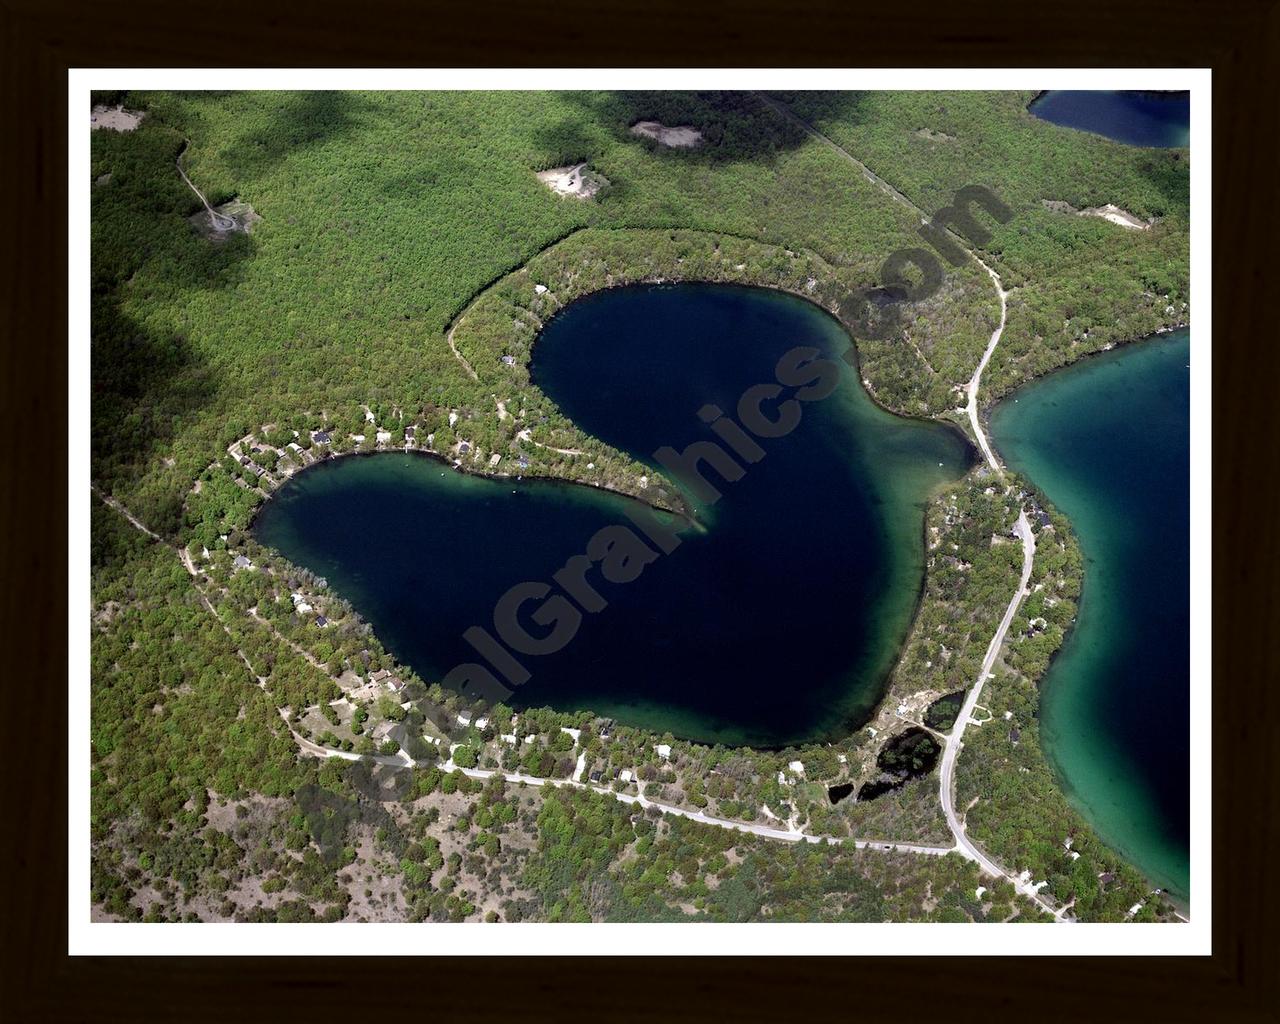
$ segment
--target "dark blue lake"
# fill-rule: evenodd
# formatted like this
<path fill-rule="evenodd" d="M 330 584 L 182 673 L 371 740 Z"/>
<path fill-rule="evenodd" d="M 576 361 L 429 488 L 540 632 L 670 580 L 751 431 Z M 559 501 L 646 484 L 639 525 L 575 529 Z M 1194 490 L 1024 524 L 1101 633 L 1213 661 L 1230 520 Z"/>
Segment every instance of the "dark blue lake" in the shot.
<path fill-rule="evenodd" d="M 1093 90 L 1084 91 L 1045 91 L 1031 103 L 1029 110 L 1035 116 L 1063 126 L 1091 132 L 1131 145 L 1163 148 L 1188 146 L 1190 137 L 1190 95 L 1186 92 L 1116 91 Z"/>
<path fill-rule="evenodd" d="M 633 583 L 596 583 L 609 607 L 585 618 L 575 638 L 557 654 L 521 659 L 533 675 L 508 703 L 584 709 L 701 741 L 772 746 L 843 734 L 873 711 L 910 623 L 924 574 L 923 507 L 929 495 L 971 466 L 972 447 L 950 427 L 898 418 L 874 405 L 850 368 L 841 363 L 839 385 L 831 396 L 804 405 L 801 424 L 786 437 L 759 440 L 766 454 L 738 482 L 722 484 L 722 500 L 698 507 L 702 527 L 685 529 L 679 548 L 649 564 Z M 586 486 L 465 476 L 425 456 L 384 454 L 333 461 L 295 476 L 261 511 L 254 528 L 257 539 L 323 576 L 360 611 L 389 649 L 430 682 L 477 654 L 460 636 L 471 625 L 492 627 L 495 602 L 515 583 L 547 580 L 605 524 L 623 523 L 639 503 Z M 794 346 L 813 346 L 837 361 L 850 342 L 837 322 L 809 302 L 773 291 L 722 286 L 682 285 L 607 290 L 575 303 L 548 324 L 533 353 L 533 380 L 585 431 L 650 463 L 656 449 L 715 437 L 697 414 L 709 402 L 732 412 L 749 386 L 774 381 L 777 359 Z"/>

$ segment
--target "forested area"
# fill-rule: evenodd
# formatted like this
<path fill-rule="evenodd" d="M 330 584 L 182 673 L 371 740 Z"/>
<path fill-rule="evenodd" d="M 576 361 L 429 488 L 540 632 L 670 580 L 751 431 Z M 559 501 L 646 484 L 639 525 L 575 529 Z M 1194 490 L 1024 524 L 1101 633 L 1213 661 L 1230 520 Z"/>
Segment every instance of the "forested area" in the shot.
<path fill-rule="evenodd" d="M 556 241 L 581 227 L 694 229 L 759 241 L 784 261 L 786 252 L 808 253 L 865 281 L 887 254 L 911 241 L 910 216 L 884 203 L 827 150 L 806 141 L 749 96 L 596 95 L 592 94 L 235 93 L 131 95 L 130 104 L 150 111 L 135 133 L 94 133 L 93 185 L 95 437 L 95 478 L 161 532 L 175 532 L 190 482 L 229 444 L 263 424 L 346 423 L 364 406 L 428 417 L 455 409 L 486 431 L 497 421 L 490 385 L 470 380 L 445 343 L 444 333 L 475 295 Z M 173 167 L 184 138 L 190 139 L 183 165 L 214 204 L 237 195 L 262 215 L 252 231 L 213 245 L 184 222 L 200 205 Z M 936 333 L 938 346 L 962 345 L 966 368 L 993 314 L 990 293 L 971 267 L 959 269 L 947 295 L 950 319 L 979 316 L 972 330 Z M 553 195 L 533 171 L 567 159 L 588 160 L 614 183 L 591 202 Z M 709 128 L 707 144 L 685 152 L 659 147 L 626 131 L 631 118 L 676 114 Z M 883 346 L 886 404 L 901 407 L 894 390 L 932 380 L 908 346 Z M 618 272 L 648 244 L 641 238 L 628 251 L 611 242 Z M 945 387 L 934 387 L 924 411 L 946 407 Z M 923 323 L 917 330 L 927 348 L 932 334 Z"/>
<path fill-rule="evenodd" d="M 1014 214 L 1004 225 L 977 209 L 976 220 L 992 237 L 975 248 L 990 257 L 1010 294 L 1008 325 L 983 380 L 988 401 L 993 401 L 1019 384 L 1097 350 L 1189 322 L 1190 153 L 1185 149 L 1152 149 L 1129 146 L 1092 134 L 1063 128 L 1038 119 L 1026 110 L 1034 92 L 905 92 L 781 93 L 793 109 L 932 215 L 949 206 L 958 191 L 972 183 L 990 188 Z M 1153 225 L 1147 230 L 1129 230 L 1098 217 L 1078 216 L 1060 204 L 1081 210 L 1113 204 Z"/>
<path fill-rule="evenodd" d="M 699 747 L 618 727 L 606 745 L 592 716 L 479 708 L 395 663 L 340 595 L 251 541 L 245 529 L 278 480 L 319 456 L 407 443 L 488 472 L 489 454 L 522 459 L 523 472 L 598 484 L 677 507 L 680 499 L 646 468 L 585 435 L 528 382 L 528 356 L 544 319 L 587 291 L 642 280 L 711 280 L 785 288 L 837 312 L 850 291 L 877 284 L 883 258 L 918 241 L 913 221 L 840 159 L 747 94 L 190 93 L 128 95 L 128 105 L 149 111 L 136 132 L 95 131 L 92 146 L 92 481 L 176 547 L 151 541 L 95 499 L 93 519 L 93 795 L 95 900 L 112 913 L 284 920 L 400 915 L 422 920 L 509 917 L 652 919 L 691 912 L 726 921 L 831 913 L 834 919 L 982 919 L 1009 916 L 1009 893 L 986 911 L 972 901 L 977 875 L 966 862 L 747 840 L 677 821 L 651 822 L 610 798 L 562 794 L 530 807 L 539 841 L 526 855 L 469 824 L 503 815 L 496 795 L 466 818 L 472 848 L 451 848 L 429 817 L 343 833 L 343 861 L 406 880 L 379 908 L 320 857 L 325 843 L 295 802 L 318 779 L 343 801 L 358 801 L 334 765 L 300 757 L 294 736 L 358 754 L 399 749 L 387 726 L 456 744 L 454 762 L 564 779 L 581 752 L 609 786 L 744 821 L 794 818 L 816 834 L 947 842 L 933 778 L 915 780 L 869 801 L 828 802 L 827 783 L 873 778 L 892 704 L 908 694 L 952 692 L 969 686 L 1019 567 L 1012 500 L 973 476 L 929 505 L 929 569 L 920 611 L 886 698 L 878 742 L 864 729 L 838 744 L 772 752 Z M 983 388 L 992 394 L 1094 348 L 1186 319 L 1186 154 L 1129 156 L 1053 127 L 1052 166 L 1027 161 L 1044 127 L 1026 128 L 1010 100 L 956 93 L 947 106 L 917 94 L 856 100 L 873 117 L 845 118 L 842 104 L 792 97 L 799 110 L 928 209 L 945 205 L 959 185 L 987 180 L 1018 212 L 985 248 L 1012 285 L 1009 326 Z M 886 340 L 858 339 L 859 370 L 875 400 L 896 412 L 938 416 L 954 408 L 999 314 L 987 275 L 965 263 Z M 973 816 L 993 854 L 1054 874 L 1053 893 L 1069 891 L 1031 807 L 1048 806 L 1050 829 L 1082 827 L 1054 786 L 1031 729 L 1013 757 L 972 744 L 964 760 L 993 792 Z M 1009 665 L 1035 680 L 1070 626 L 1076 589 L 1054 605 L 1033 596 L 1019 620 Z M 210 241 L 186 220 L 201 207 L 174 167 L 186 140 L 183 165 L 214 205 L 237 196 L 263 217 L 250 232 Z M 375 699 L 330 704 L 351 685 L 394 671 L 430 714 L 409 718 Z M 585 161 L 610 184 L 590 201 L 552 194 L 533 172 Z M 1045 209 L 1045 198 L 1081 206 L 1112 202 L 1159 221 L 1149 233 Z M 676 151 L 627 131 L 641 118 L 699 126 L 704 144 Z M 434 767 L 419 772 L 417 800 L 465 798 L 474 785 Z M 1079 580 L 1078 552 L 1070 544 L 1036 557 L 1043 579 Z M 926 126 L 965 141 L 963 159 L 915 131 Z M 509 892 L 505 911 L 482 899 L 495 869 Z M 1080 910 L 1110 915 L 1112 899 L 1095 905 L 1072 883 Z M 247 816 L 210 836 L 213 813 Z M 1089 863 L 1115 860 L 1083 840 Z M 670 762 L 653 754 L 659 738 L 675 748 Z M 565 744 L 563 727 L 582 728 L 582 742 Z M 208 906 L 181 908 L 196 891 Z M 368 852 L 386 841 L 391 861 Z M 1114 891 L 1139 884 L 1130 871 Z"/>

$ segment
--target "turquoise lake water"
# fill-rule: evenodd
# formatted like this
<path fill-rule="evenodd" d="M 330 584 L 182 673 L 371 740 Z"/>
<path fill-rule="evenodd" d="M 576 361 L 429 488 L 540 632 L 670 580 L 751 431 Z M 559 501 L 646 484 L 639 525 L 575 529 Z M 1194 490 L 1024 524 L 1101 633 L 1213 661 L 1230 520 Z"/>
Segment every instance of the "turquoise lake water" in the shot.
<path fill-rule="evenodd" d="M 910 623 L 923 579 L 925 501 L 934 489 L 963 475 L 975 459 L 972 446 L 953 428 L 896 417 L 876 407 L 841 357 L 849 337 L 829 315 L 802 299 L 767 290 L 703 284 L 609 290 L 576 302 L 548 323 L 533 352 L 533 379 L 583 430 L 650 463 L 657 448 L 716 438 L 697 413 L 710 402 L 732 414 L 748 387 L 774 381 L 778 357 L 795 346 L 810 346 L 840 362 L 838 387 L 829 397 L 803 405 L 801 424 L 785 437 L 758 439 L 765 454 L 736 482 L 719 484 L 723 499 L 698 506 L 704 529 L 686 529 L 680 547 L 652 563 L 631 583 L 596 583 L 609 607 L 585 617 L 574 639 L 558 654 L 520 658 L 532 675 L 508 703 L 593 711 L 704 742 L 772 747 L 846 733 L 873 712 Z M 430 682 L 477 654 L 461 637 L 473 624 L 492 628 L 495 603 L 513 584 L 548 580 L 606 524 L 626 524 L 637 503 L 589 487 L 466 476 L 422 455 L 382 454 L 334 461 L 297 475 L 265 506 L 253 527 L 258 540 L 321 575 L 356 607 L 388 648 Z"/>
<path fill-rule="evenodd" d="M 1074 524 L 1085 559 L 1085 581 L 1076 625 L 1042 683 L 1041 721 L 1043 745 L 1070 799 L 1108 842 L 1160 886 L 1186 898 L 1189 888 L 1190 615 L 1189 428 L 1190 336 L 1185 330 L 1122 347 L 1084 361 L 1022 389 L 996 407 L 991 418 L 992 438 L 1008 464 L 1036 484 Z"/>

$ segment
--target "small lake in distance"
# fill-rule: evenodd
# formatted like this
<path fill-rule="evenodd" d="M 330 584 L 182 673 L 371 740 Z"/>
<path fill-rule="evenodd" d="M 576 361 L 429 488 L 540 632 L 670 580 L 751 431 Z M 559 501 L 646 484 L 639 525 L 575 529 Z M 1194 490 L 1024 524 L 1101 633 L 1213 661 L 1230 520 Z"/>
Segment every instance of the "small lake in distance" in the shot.
<path fill-rule="evenodd" d="M 1167 148 L 1189 146 L 1190 95 L 1185 92 L 1117 91 L 1091 90 L 1085 91 L 1064 90 L 1043 92 L 1029 105 L 1030 112 L 1037 117 L 1063 126 L 1092 132 L 1130 145 Z"/>

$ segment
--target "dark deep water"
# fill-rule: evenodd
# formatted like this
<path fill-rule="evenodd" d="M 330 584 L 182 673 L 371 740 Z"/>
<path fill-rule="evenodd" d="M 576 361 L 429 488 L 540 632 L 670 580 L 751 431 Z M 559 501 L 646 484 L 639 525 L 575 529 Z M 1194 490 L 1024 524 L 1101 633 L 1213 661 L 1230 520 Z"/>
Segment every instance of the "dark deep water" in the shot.
<path fill-rule="evenodd" d="M 1085 581 L 1076 624 L 1042 684 L 1042 743 L 1068 794 L 1103 838 L 1159 885 L 1185 897 L 1189 887 L 1190 614 L 1189 331 L 1183 330 L 1096 356 L 1022 389 L 996 407 L 991 420 L 993 440 L 1010 465 L 1035 483 L 1074 524 L 1085 559 Z"/>
<path fill-rule="evenodd" d="M 1190 94 L 1185 92 L 1167 93 L 1131 91 L 1079 91 L 1066 90 L 1044 92 L 1031 103 L 1029 110 L 1035 116 L 1063 126 L 1092 132 L 1130 145 L 1167 148 L 1189 146 Z"/>
<path fill-rule="evenodd" d="M 923 506 L 930 492 L 967 470 L 973 450 L 955 430 L 893 416 L 874 406 L 851 369 L 841 363 L 839 388 L 828 398 L 804 405 L 801 425 L 784 438 L 759 440 L 766 454 L 740 481 L 721 485 L 723 500 L 699 510 L 705 530 L 684 530 L 680 547 L 649 565 L 635 582 L 612 584 L 591 576 L 609 607 L 585 618 L 574 640 L 558 654 L 520 658 L 533 676 L 509 701 L 513 705 L 585 709 L 706 742 L 779 746 L 838 733 L 870 715 L 910 623 L 923 577 Z M 605 524 L 626 523 L 631 500 L 583 486 L 468 477 L 422 455 L 384 454 L 333 461 L 297 475 L 266 504 L 253 527 L 258 540 L 322 576 L 356 607 L 394 654 L 432 682 L 460 662 L 478 660 L 460 634 L 471 625 L 492 626 L 494 604 L 508 588 L 523 581 L 546 581 Z M 769 290 L 684 284 L 601 292 L 575 303 L 548 324 L 534 351 L 534 381 L 584 430 L 650 463 L 655 449 L 715 437 L 696 414 L 709 401 L 732 413 L 747 387 L 772 380 L 779 355 L 797 345 L 812 345 L 838 359 L 850 342 L 835 320 L 805 301 Z"/>

